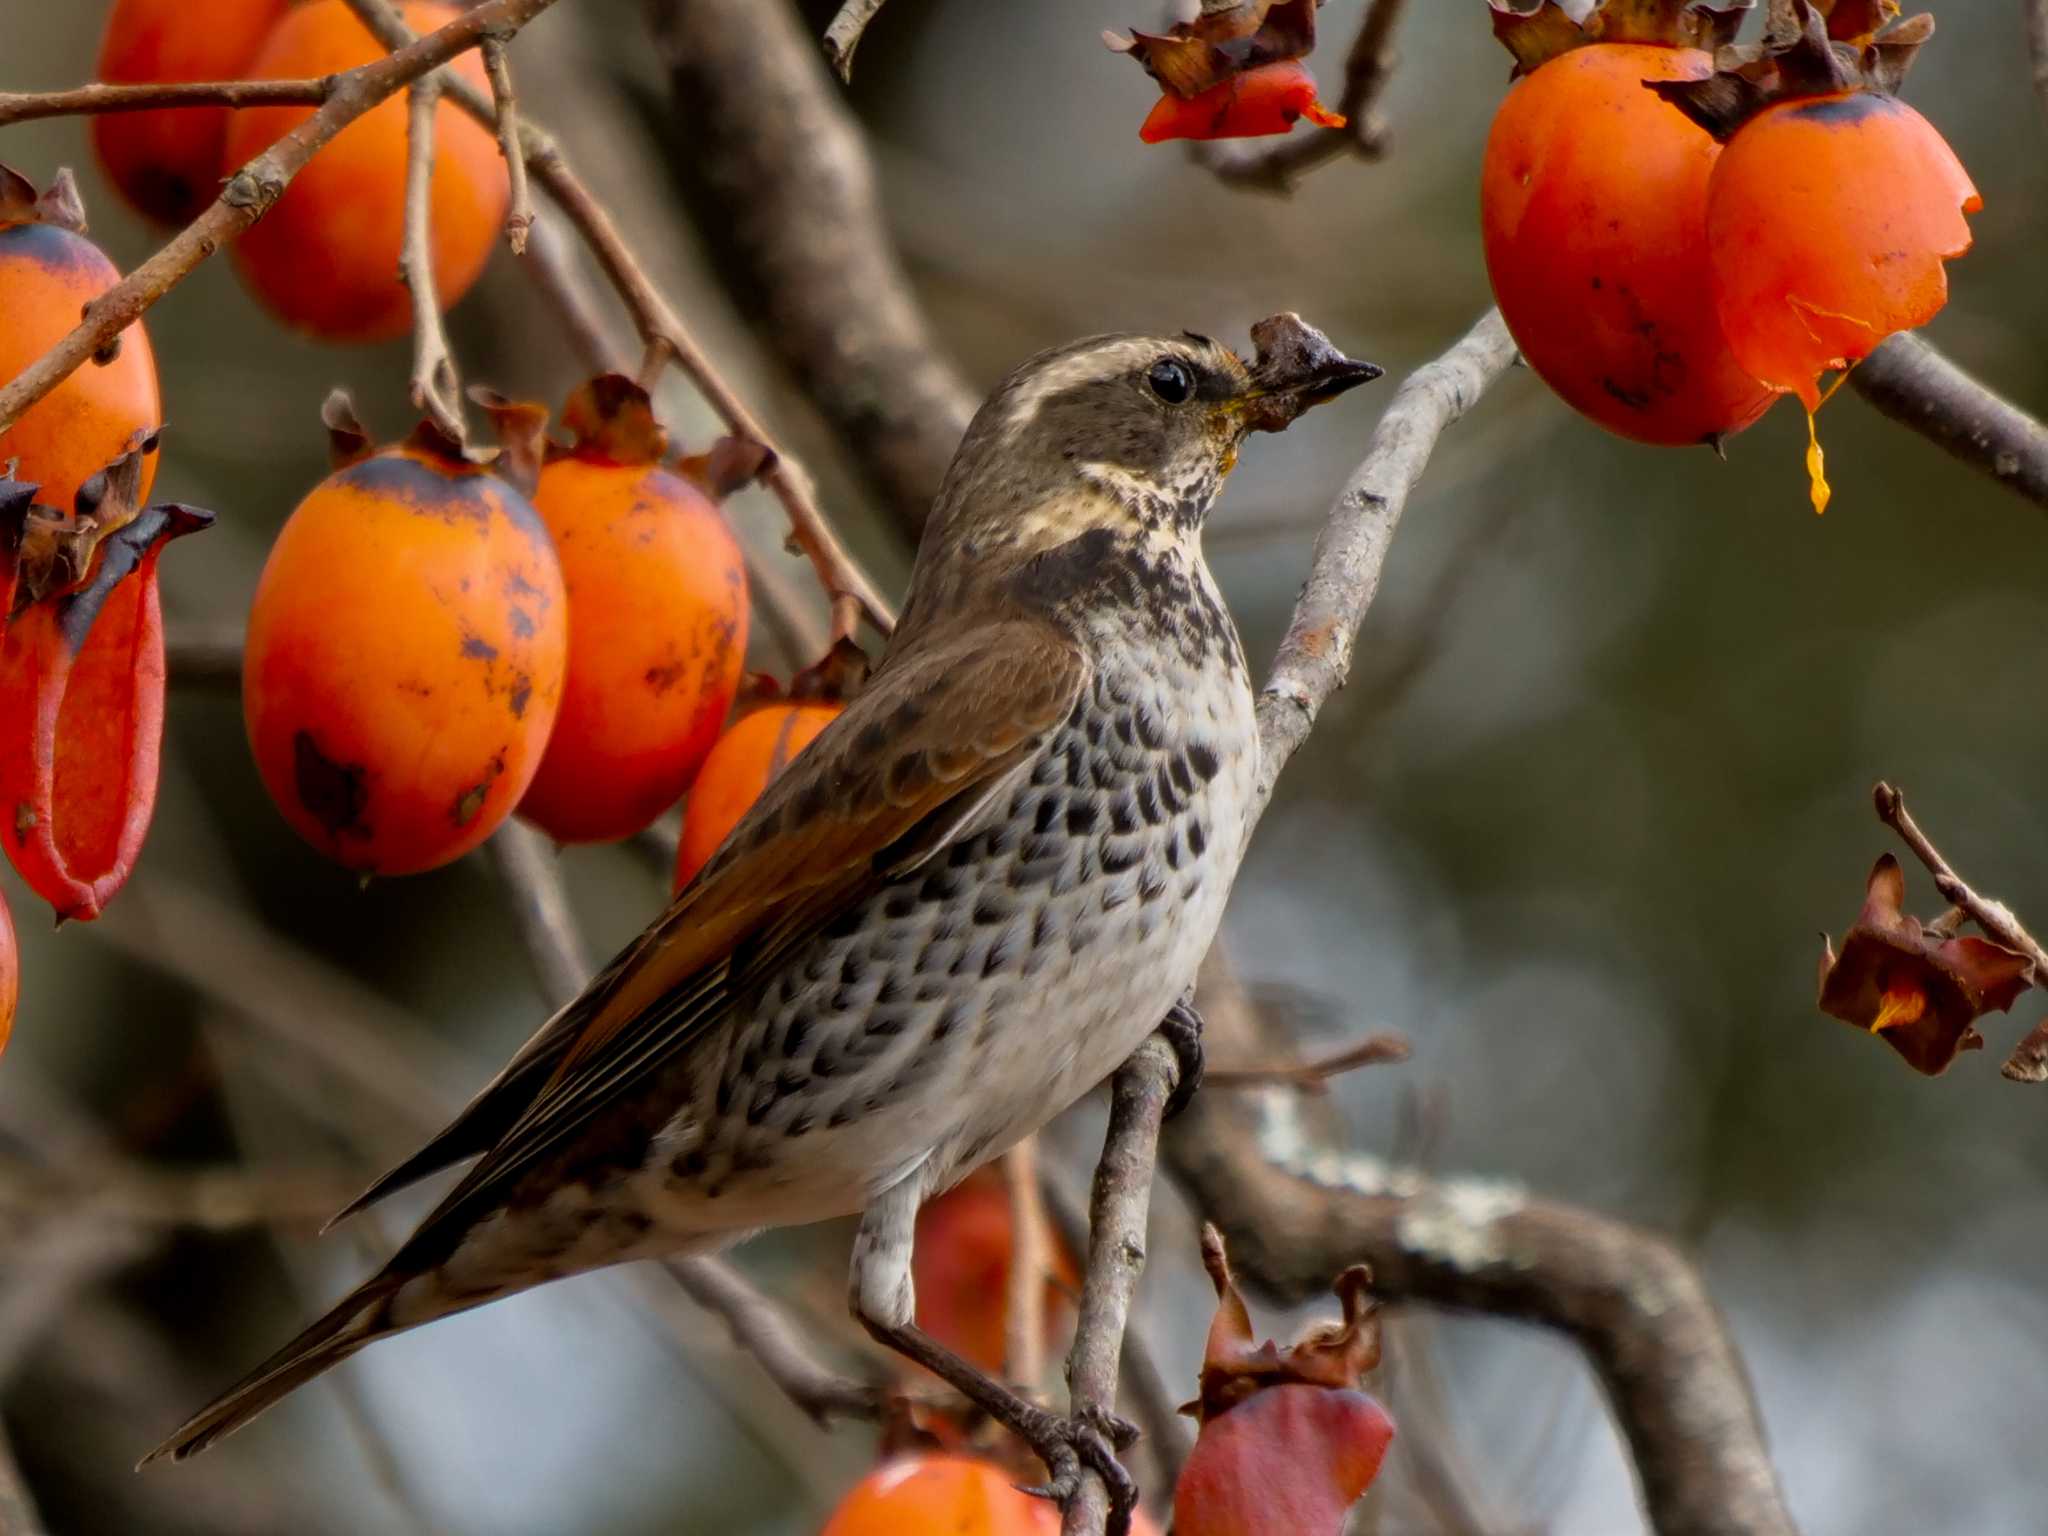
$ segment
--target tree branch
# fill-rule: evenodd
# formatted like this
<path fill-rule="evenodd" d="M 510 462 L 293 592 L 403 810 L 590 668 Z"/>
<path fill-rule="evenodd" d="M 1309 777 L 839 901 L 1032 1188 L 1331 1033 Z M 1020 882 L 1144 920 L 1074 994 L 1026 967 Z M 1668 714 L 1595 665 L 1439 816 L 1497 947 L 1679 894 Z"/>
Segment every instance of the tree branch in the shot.
<path fill-rule="evenodd" d="M 457 445 L 466 444 L 466 427 L 462 414 L 459 377 L 445 327 L 432 269 L 431 186 L 435 154 L 435 117 L 442 91 L 442 75 L 429 72 L 411 85 L 408 98 L 408 128 L 402 240 L 399 274 L 411 297 L 413 346 L 410 392 L 411 402 Z"/>
<path fill-rule="evenodd" d="M 866 28 L 883 6 L 884 0 L 845 0 L 829 24 L 823 36 L 823 46 L 826 57 L 842 81 L 850 82 L 854 52 Z"/>
<path fill-rule="evenodd" d="M 1225 1231 L 1234 1267 L 1281 1303 L 1296 1303 L 1323 1292 L 1333 1272 L 1361 1260 L 1372 1265 L 1379 1295 L 1517 1319 L 1564 1334 L 1580 1344 L 1605 1387 L 1631 1453 L 1650 1525 L 1663 1536 L 1795 1536 L 1740 1357 L 1697 1273 L 1669 1240 L 1587 1210 L 1535 1198 L 1510 1182 L 1441 1178 L 1324 1146 L 1303 1127 L 1299 1098 L 1280 1089 L 1247 1094 L 1201 1095 L 1169 1129 L 1162 1151 L 1169 1171 L 1201 1213 Z M 1210 1043 L 1246 1053 L 1274 1046 L 1245 997 L 1211 959 L 1200 995 Z"/>
<path fill-rule="evenodd" d="M 657 44 L 670 72 L 678 161 L 700 228 L 721 261 L 738 305 L 848 448 L 909 538 L 916 539 L 979 398 L 941 354 L 885 228 L 866 144 L 793 7 L 750 0 L 649 0 Z"/>
<path fill-rule="evenodd" d="M 1925 437 L 1958 460 L 1994 478 L 2006 488 L 2039 505 L 2048 506 L 2048 429 L 1953 363 L 1917 333 L 1901 332 L 1890 338 L 1848 372 L 1848 384 L 1884 415 Z"/>
<path fill-rule="evenodd" d="M 82 322 L 0 391 L 0 433 L 11 427 L 25 410 L 105 347 L 208 256 L 238 236 L 273 206 L 293 177 L 347 125 L 384 100 L 477 43 L 486 32 L 513 33 L 549 7 L 553 0 L 487 0 L 404 49 L 333 78 L 331 93 L 312 115 L 242 168 L 227 183 L 219 199 L 128 276 L 88 305 Z"/>
<path fill-rule="evenodd" d="M 288 105 L 322 106 L 330 99 L 341 77 L 332 75 L 315 79 L 156 83 L 116 85 L 93 83 L 70 90 L 38 93 L 0 92 L 0 129 L 19 122 L 70 115 L 98 115 L 162 109 Z"/>
<path fill-rule="evenodd" d="M 1335 109 L 1347 119 L 1345 127 L 1296 132 L 1256 147 L 1203 144 L 1191 146 L 1198 162 L 1227 184 L 1281 194 L 1291 193 L 1301 176 L 1337 158 L 1351 154 L 1370 161 L 1385 153 L 1387 128 L 1375 106 L 1391 78 L 1396 58 L 1394 35 L 1407 0 L 1371 0 L 1346 58 L 1344 87 Z"/>
<path fill-rule="evenodd" d="M 509 192 L 505 234 L 513 255 L 524 255 L 534 217 L 525 159 L 519 148 L 518 106 L 504 40 L 494 36 L 483 39 L 480 51 L 492 92 L 496 133 L 507 172 Z"/>

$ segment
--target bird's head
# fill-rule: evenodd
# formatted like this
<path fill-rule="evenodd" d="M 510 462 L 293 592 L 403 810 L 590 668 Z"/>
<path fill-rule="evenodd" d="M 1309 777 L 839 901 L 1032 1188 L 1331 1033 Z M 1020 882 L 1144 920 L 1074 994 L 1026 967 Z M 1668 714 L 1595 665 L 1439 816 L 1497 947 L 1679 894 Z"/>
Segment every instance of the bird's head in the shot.
<path fill-rule="evenodd" d="M 920 550 L 916 587 L 930 587 L 972 565 L 991 573 L 1091 535 L 1152 546 L 1198 545 L 1200 528 L 1248 432 L 1281 430 L 1312 407 L 1382 373 L 1378 366 L 1348 358 L 1298 316 L 1281 313 L 1252 327 L 1256 358 L 1248 364 L 1225 345 L 1191 332 L 1175 336 L 1113 335 L 1092 337 L 1039 354 L 1011 372 L 979 410 L 945 478 Z"/>

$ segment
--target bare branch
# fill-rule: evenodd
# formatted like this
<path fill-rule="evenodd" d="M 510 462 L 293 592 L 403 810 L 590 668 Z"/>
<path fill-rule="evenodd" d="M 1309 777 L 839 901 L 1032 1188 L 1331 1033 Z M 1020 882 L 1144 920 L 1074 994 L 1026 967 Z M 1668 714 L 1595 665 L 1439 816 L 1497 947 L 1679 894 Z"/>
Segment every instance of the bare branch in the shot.
<path fill-rule="evenodd" d="M 320 106 L 329 100 L 340 77 L 330 76 L 314 79 L 193 82 L 114 85 L 93 83 L 70 90 L 39 93 L 0 92 L 0 127 L 37 119 L 74 115 L 98 115 L 162 109 L 288 105 Z"/>
<path fill-rule="evenodd" d="M 399 275 L 410 293 L 413 316 L 413 364 L 410 379 L 410 398 L 456 445 L 466 444 L 466 426 L 462 417 L 460 382 L 444 323 L 433 272 L 431 217 L 431 186 L 435 152 L 435 116 L 442 90 L 442 74 L 430 73 L 411 84 L 408 101 L 408 131 L 402 242 Z"/>
<path fill-rule="evenodd" d="M 790 522 L 792 538 L 810 560 L 821 584 L 833 600 L 849 599 L 881 634 L 893 629 L 893 610 L 844 547 L 818 506 L 808 477 L 779 447 L 706 356 L 620 236 L 612 216 L 571 169 L 557 142 L 528 119 L 518 123 L 518 141 L 529 172 L 559 207 L 591 251 L 632 316 L 641 340 L 651 351 L 667 352 L 733 434 L 770 450 L 770 462 L 760 477 L 782 504 Z M 346 0 L 380 43 L 392 49 L 407 47 L 415 35 L 390 0 Z M 448 97 L 480 122 L 495 127 L 498 115 L 489 97 L 458 77 L 447 83 Z M 748 14 L 747 30 L 761 26 L 780 8 L 768 7 Z"/>
<path fill-rule="evenodd" d="M 1408 1041 L 1398 1034 L 1371 1034 L 1347 1045 L 1300 1060 L 1280 1060 L 1244 1067 L 1210 1066 L 1205 1069 L 1202 1086 L 1206 1089 L 1233 1089 L 1276 1086 L 1314 1094 L 1326 1093 L 1329 1079 L 1366 1066 L 1406 1061 L 1412 1052 Z"/>
<path fill-rule="evenodd" d="M 525 159 L 519 148 L 518 108 L 504 39 L 487 36 L 479 47 L 490 85 L 495 111 L 495 128 L 508 177 L 509 193 L 505 233 L 514 256 L 524 255 L 534 217 Z"/>
<path fill-rule="evenodd" d="M 1097 1417 L 1114 1414 L 1121 1351 L 1127 1320 L 1146 1257 L 1146 1236 L 1158 1138 L 1166 1104 L 1179 1078 L 1178 1064 L 1172 1048 L 1155 1034 L 1114 1075 L 1109 1126 L 1090 1201 L 1088 1259 L 1078 1322 L 1066 1369 L 1071 1413 Z M 1065 1510 L 1062 1536 L 1102 1536 L 1109 1518 L 1109 1492 L 1100 1475 L 1084 1468 L 1078 1493 Z"/>
<path fill-rule="evenodd" d="M 1197 160 L 1227 184 L 1282 194 L 1291 193 L 1299 179 L 1309 171 L 1348 154 L 1371 160 L 1385 153 L 1387 130 L 1375 107 L 1391 77 L 1396 58 L 1394 36 L 1407 0 L 1371 0 L 1346 58 L 1344 87 L 1335 109 L 1348 120 L 1343 128 L 1298 131 L 1255 148 L 1214 144 L 1193 146 Z"/>
<path fill-rule="evenodd" d="M 218 1168 L 160 1168 L 120 1161 L 91 1164 L 81 1169 L 39 1167 L 17 1162 L 0 1162 L 0 1211 L 19 1216 L 53 1218 L 62 1215 L 119 1227 L 191 1229 L 220 1233 L 265 1226 L 300 1226 L 316 1229 L 361 1188 L 362 1179 L 328 1174 L 254 1171 L 237 1165 Z"/>
<path fill-rule="evenodd" d="M 979 398 L 940 352 L 888 236 L 864 139 L 793 7 L 748 0 L 649 0 L 657 41 L 670 72 L 679 173 L 686 178 L 700 229 L 724 261 L 736 300 L 880 492 L 903 532 L 917 537 Z"/>
<path fill-rule="evenodd" d="M 555 853 L 542 834 L 515 818 L 508 820 L 484 845 L 502 884 L 542 994 L 551 1010 L 562 1007 L 581 992 L 592 971 L 561 878 Z"/>
<path fill-rule="evenodd" d="M 537 223 L 531 230 L 521 267 L 557 314 L 581 366 L 591 373 L 622 371 L 623 359 L 592 288 L 555 223 Z"/>
<path fill-rule="evenodd" d="M 673 1260 L 665 1266 L 692 1299 L 727 1322 L 736 1343 L 757 1362 L 780 1391 L 822 1428 L 836 1419 L 877 1420 L 887 1403 L 884 1390 L 833 1370 L 812 1356 L 806 1343 L 775 1303 L 733 1266 L 708 1258 Z"/>
<path fill-rule="evenodd" d="M 1409 495 L 1441 436 L 1513 362 L 1516 349 L 1497 311 L 1491 311 L 1453 348 L 1405 379 L 1380 420 L 1365 457 L 1340 494 L 1315 545 L 1310 572 L 1258 703 L 1262 757 L 1251 822 L 1264 810 L 1281 770 L 1308 734 L 1322 706 L 1348 677 L 1356 633 L 1377 593 L 1382 569 Z"/>
<path fill-rule="evenodd" d="M 207 257 L 239 235 L 273 206 L 293 177 L 334 135 L 374 106 L 477 43 L 484 34 L 513 32 L 547 9 L 554 0 L 484 0 L 436 32 L 395 53 L 335 77 L 331 94 L 312 115 L 230 177 L 219 199 L 128 276 L 88 305 L 82 322 L 0 391 L 0 433 L 11 427 L 25 410 L 105 347 Z"/>
<path fill-rule="evenodd" d="M 850 83 L 854 53 L 866 28 L 882 7 L 884 0 L 845 0 L 824 33 L 823 46 L 826 57 L 842 81 Z"/>
<path fill-rule="evenodd" d="M 1891 337 L 1848 373 L 1848 384 L 1884 415 L 1922 435 L 1960 461 L 1987 474 L 2018 495 L 2048 507 L 2048 429 L 1960 368 L 1916 333 L 1902 332 Z"/>
<path fill-rule="evenodd" d="M 1002 1157 L 1002 1169 L 1009 1206 L 1012 1252 L 1006 1280 L 1005 1317 L 1005 1368 L 1008 1378 L 1034 1393 L 1042 1389 L 1046 1348 L 1046 1286 L 1052 1271 L 1052 1237 L 1042 1194 L 1035 1137 L 1027 1137 Z"/>

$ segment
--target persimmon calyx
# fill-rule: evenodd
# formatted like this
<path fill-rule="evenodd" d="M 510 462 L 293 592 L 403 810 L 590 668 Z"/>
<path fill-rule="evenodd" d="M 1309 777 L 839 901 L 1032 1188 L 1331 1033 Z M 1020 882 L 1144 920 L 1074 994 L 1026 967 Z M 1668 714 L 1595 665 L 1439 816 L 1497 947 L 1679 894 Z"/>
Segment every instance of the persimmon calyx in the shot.
<path fill-rule="evenodd" d="M 1755 0 L 1600 0 L 1581 16 L 1575 16 L 1554 0 L 1488 0 L 1495 37 L 1516 59 L 1510 78 L 1522 76 L 1570 49 L 1596 43 L 1635 43 L 1712 51 L 1732 42 Z"/>
<path fill-rule="evenodd" d="M 1162 34 L 1133 30 L 1128 38 L 1108 31 L 1103 34 L 1105 45 L 1134 58 L 1168 95 L 1188 101 L 1238 75 L 1265 65 L 1307 57 L 1315 46 L 1315 13 L 1322 0 L 1241 0 L 1238 4 L 1207 9 L 1193 21 L 1176 23 Z"/>

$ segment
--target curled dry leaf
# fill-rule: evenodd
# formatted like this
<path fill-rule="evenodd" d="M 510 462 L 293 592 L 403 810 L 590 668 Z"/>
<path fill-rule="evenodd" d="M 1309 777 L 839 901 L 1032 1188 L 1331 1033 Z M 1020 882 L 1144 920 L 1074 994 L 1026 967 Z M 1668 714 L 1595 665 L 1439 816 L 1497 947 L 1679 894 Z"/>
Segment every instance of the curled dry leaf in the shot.
<path fill-rule="evenodd" d="M 10 538 L 19 537 L 11 551 L 13 595 L 7 611 L 10 615 L 47 598 L 76 589 L 86 581 L 101 545 L 141 514 L 146 474 L 159 443 L 157 431 L 138 432 L 129 450 L 79 485 L 71 512 L 40 504 L 30 504 Z"/>
<path fill-rule="evenodd" d="M 1307 57 L 1315 45 L 1315 11 L 1322 0 L 1240 0 L 1238 4 L 1206 9 L 1195 20 L 1177 23 L 1162 34 L 1134 30 L 1128 39 L 1107 31 L 1103 40 L 1111 49 L 1131 55 L 1168 95 L 1189 101 L 1238 75 L 1265 65 Z"/>
<path fill-rule="evenodd" d="M 1978 936 L 1957 936 L 1947 920 L 1925 925 L 1903 910 L 1906 883 L 1897 859 L 1887 852 L 1873 866 L 1862 911 L 1844 938 L 1840 954 L 1826 938 L 1820 968 L 1819 1005 L 1823 1013 L 1879 1036 L 1921 1074 L 1939 1075 L 1964 1051 L 1983 1047 L 1973 1021 L 1989 1011 L 2005 1011 L 2035 981 L 2027 957 Z"/>
<path fill-rule="evenodd" d="M 1352 1506 L 1375 1478 L 1395 1430 L 1379 1402 L 1357 1388 L 1381 1358 L 1380 1330 L 1367 1267 L 1354 1265 L 1339 1275 L 1333 1286 L 1344 1308 L 1341 1322 L 1313 1326 L 1291 1347 L 1256 1342 L 1247 1308 L 1233 1281 L 1221 1235 L 1206 1225 L 1202 1237 L 1203 1261 L 1219 1294 L 1200 1377 L 1200 1396 L 1182 1410 L 1196 1416 L 1202 1429 L 1175 1490 L 1175 1536 L 1340 1536 Z"/>
<path fill-rule="evenodd" d="M 1495 36 L 1516 59 L 1510 78 L 1520 77 L 1567 51 L 1592 43 L 1631 43 L 1711 51 L 1732 42 L 1754 0 L 1603 0 L 1576 15 L 1554 0 L 1488 0 Z"/>

